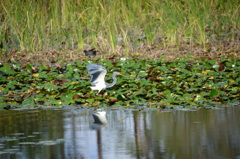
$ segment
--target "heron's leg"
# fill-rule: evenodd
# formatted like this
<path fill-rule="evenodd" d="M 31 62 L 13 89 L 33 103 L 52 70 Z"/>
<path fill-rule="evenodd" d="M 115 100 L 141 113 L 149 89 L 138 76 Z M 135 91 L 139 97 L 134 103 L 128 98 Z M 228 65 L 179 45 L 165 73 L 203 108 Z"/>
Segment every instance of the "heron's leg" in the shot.
<path fill-rule="evenodd" d="M 95 95 L 98 95 L 101 91 L 102 90 L 98 90 L 98 93 Z"/>
<path fill-rule="evenodd" d="M 98 90 L 98 93 L 95 95 L 100 95 L 98 94 L 103 95 L 103 91 L 102 90 Z"/>

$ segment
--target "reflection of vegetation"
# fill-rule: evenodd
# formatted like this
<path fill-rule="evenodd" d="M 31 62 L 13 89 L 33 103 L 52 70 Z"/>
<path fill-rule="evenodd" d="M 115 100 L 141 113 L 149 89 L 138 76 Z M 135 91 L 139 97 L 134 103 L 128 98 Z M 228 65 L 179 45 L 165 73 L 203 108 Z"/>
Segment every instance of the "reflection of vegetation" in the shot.
<path fill-rule="evenodd" d="M 38 109 L 18 109 L 20 110 L 4 111 L 0 111 L 0 158 L 10 158 L 5 156 L 10 155 L 15 157 L 13 158 L 19 158 L 18 154 L 24 152 L 24 156 L 31 156 L 31 154 L 38 155 L 42 153 L 41 148 L 54 145 L 55 146 L 59 146 L 63 143 L 67 141 L 67 139 L 64 139 L 63 130 L 64 130 L 63 123 L 63 118 L 65 117 L 62 110 Z M 48 153 L 44 153 L 42 154 L 48 155 Z M 30 157 L 24 157 L 27 158 L 32 158 Z"/>
<path fill-rule="evenodd" d="M 105 60 L 96 61 L 96 63 L 103 63 L 110 71 L 118 71 L 124 76 L 118 79 L 117 84 L 111 89 L 105 91 L 103 95 L 96 96 L 87 86 L 90 85 L 89 78 L 87 74 L 86 67 L 87 63 L 80 61 L 76 61 L 64 66 L 57 64 L 51 65 L 43 64 L 39 66 L 33 66 L 29 64 L 20 66 L 22 65 L 16 63 L 12 64 L 6 63 L 0 67 L 0 85 L 1 95 L 0 100 L 1 106 L 12 105 L 34 106 L 35 105 L 58 105 L 81 104 L 85 106 L 97 106 L 101 104 L 116 105 L 123 105 L 128 106 L 131 104 L 140 104 L 138 103 L 148 104 L 148 106 L 158 106 L 162 108 L 168 105 L 197 106 L 204 106 L 216 104 L 239 103 L 240 61 L 226 61 L 219 63 L 214 60 L 209 60 L 203 59 L 193 62 L 188 62 L 183 58 L 176 62 L 165 62 L 160 60 L 156 61 L 150 60 L 137 60 L 131 59 L 124 61 L 117 61 L 112 64 Z"/>

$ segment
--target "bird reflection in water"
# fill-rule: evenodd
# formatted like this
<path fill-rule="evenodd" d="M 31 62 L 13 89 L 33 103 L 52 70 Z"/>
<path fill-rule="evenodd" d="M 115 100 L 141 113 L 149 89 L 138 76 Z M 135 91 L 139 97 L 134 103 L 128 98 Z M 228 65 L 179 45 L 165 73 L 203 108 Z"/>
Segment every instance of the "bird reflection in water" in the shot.
<path fill-rule="evenodd" d="M 106 116 L 106 111 L 100 110 L 96 110 L 92 115 L 94 120 L 93 125 L 92 123 L 91 128 L 97 130 L 101 128 L 102 127 L 107 127 L 108 122 Z"/>

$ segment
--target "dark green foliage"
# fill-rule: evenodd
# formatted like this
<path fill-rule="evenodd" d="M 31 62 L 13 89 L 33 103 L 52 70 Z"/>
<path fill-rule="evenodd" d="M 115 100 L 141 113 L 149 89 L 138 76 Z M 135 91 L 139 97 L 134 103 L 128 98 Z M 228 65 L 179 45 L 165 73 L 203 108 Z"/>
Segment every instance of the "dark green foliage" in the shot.
<path fill-rule="evenodd" d="M 118 81 L 116 85 L 109 89 L 103 91 L 98 95 L 89 88 L 91 84 L 89 80 L 90 78 L 86 70 L 87 62 L 83 61 L 76 61 L 63 66 L 57 64 L 51 65 L 43 64 L 39 66 L 33 66 L 28 64 L 24 67 L 19 64 L 15 64 L 6 63 L 0 67 L 0 102 L 2 107 L 9 105 L 29 106 L 40 105 L 71 105 L 80 104 L 84 106 L 91 106 L 116 105 L 127 106 L 137 104 L 144 104 L 150 106 L 154 106 L 158 105 L 165 106 L 204 106 L 220 104 L 239 104 L 240 92 L 240 88 L 239 84 L 240 80 L 240 61 L 224 61 L 224 63 L 219 63 L 214 60 L 210 60 L 202 59 L 191 63 L 186 61 L 186 59 L 181 59 L 178 61 L 172 62 L 148 60 L 141 60 L 130 59 L 126 60 L 120 60 L 113 63 L 103 60 L 95 61 L 95 63 L 103 65 L 107 68 L 108 72 L 106 79 L 108 82 L 112 72 L 117 71 L 123 75 L 118 77 Z"/>

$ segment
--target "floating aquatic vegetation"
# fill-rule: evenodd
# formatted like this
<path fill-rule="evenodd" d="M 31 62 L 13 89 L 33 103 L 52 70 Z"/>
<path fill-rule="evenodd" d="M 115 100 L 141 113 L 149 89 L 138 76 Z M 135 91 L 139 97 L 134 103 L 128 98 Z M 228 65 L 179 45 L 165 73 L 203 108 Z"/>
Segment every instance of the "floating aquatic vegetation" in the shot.
<path fill-rule="evenodd" d="M 43 64 L 36 66 L 27 63 L 27 67 L 23 67 L 19 64 L 15 64 L 6 63 L 0 66 L 0 95 L 0 106 L 3 107 L 10 105 L 14 108 L 14 106 L 26 107 L 43 106 L 58 106 L 75 105 L 100 107 L 105 105 L 112 106 L 124 106 L 128 107 L 134 105 L 144 104 L 148 107 L 155 107 L 159 109 L 163 109 L 167 106 L 175 107 L 176 106 L 189 107 L 205 107 L 223 104 L 230 104 L 234 103 L 238 105 L 240 96 L 240 61 L 224 61 L 224 66 L 219 62 L 215 60 L 200 59 L 193 62 L 188 62 L 186 58 L 179 59 L 181 60 L 171 62 L 159 60 L 143 60 L 129 59 L 112 62 L 100 60 L 94 62 L 104 66 L 110 70 L 120 72 L 123 76 L 118 78 L 118 81 L 115 86 L 104 91 L 100 94 L 96 95 L 96 93 L 91 91 L 89 87 L 90 83 L 90 77 L 87 72 L 86 67 L 88 63 L 83 61 L 75 61 L 66 65 L 61 66 L 56 64 Z M 64 73 L 58 71 L 64 69 Z"/>

